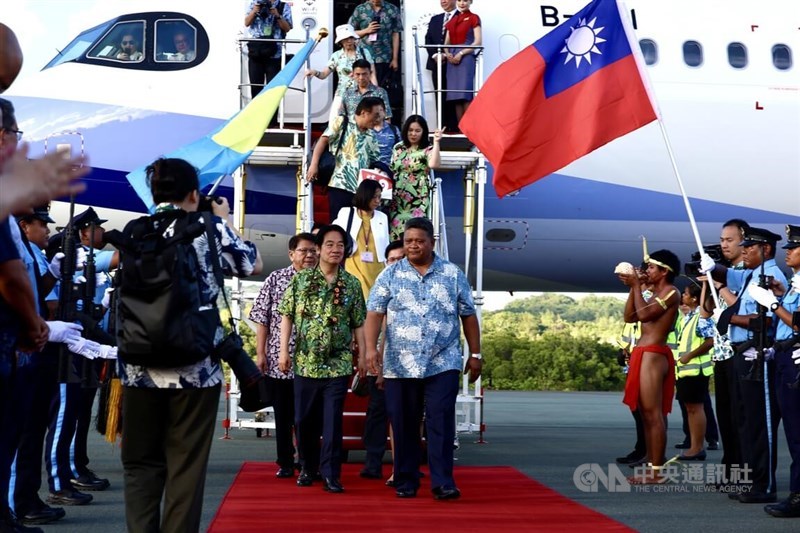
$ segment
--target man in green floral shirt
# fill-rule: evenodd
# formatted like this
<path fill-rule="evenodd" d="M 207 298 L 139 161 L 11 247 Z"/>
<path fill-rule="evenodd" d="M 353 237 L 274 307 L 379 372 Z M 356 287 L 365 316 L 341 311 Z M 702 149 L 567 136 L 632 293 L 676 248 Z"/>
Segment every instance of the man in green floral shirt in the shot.
<path fill-rule="evenodd" d="M 400 11 L 397 6 L 384 0 L 368 0 L 356 7 L 349 21 L 362 41 L 372 53 L 374 61 L 378 83 L 383 84 L 390 67 L 394 71 L 399 69 L 400 35 L 403 29 Z"/>
<path fill-rule="evenodd" d="M 317 235 L 317 244 L 320 249 L 320 262 L 318 268 L 305 270 L 296 274 L 287 288 L 278 310 L 282 314 L 279 368 L 286 373 L 292 368 L 289 345 L 292 326 L 296 329 L 294 364 L 295 423 L 300 461 L 302 470 L 297 480 L 297 486 L 310 486 L 319 471 L 323 479 L 323 487 L 327 492 L 338 493 L 344 490 L 340 482 L 341 468 L 342 424 L 344 401 L 352 371 L 352 354 L 350 348 L 354 333 L 357 344 L 365 346 L 363 324 L 366 312 L 361 286 L 357 279 L 339 266 L 348 253 L 348 236 L 342 227 L 331 225 L 322 228 Z M 366 366 L 359 361 L 359 374 L 365 375 Z M 320 450 L 320 435 L 323 443 Z"/>
<path fill-rule="evenodd" d="M 335 167 L 328 186 L 330 220 L 334 220 L 342 207 L 350 207 L 358 184 L 359 171 L 363 168 L 369 168 L 371 163 L 380 159 L 380 149 L 372 128 L 383 119 L 384 103 L 380 98 L 372 96 L 364 96 L 356 107 L 354 120 L 350 121 L 346 117 L 340 116 L 330 123 L 315 146 L 308 168 L 306 177 L 309 182 L 316 180 L 319 170 L 319 161 L 326 148 L 336 156 Z"/>

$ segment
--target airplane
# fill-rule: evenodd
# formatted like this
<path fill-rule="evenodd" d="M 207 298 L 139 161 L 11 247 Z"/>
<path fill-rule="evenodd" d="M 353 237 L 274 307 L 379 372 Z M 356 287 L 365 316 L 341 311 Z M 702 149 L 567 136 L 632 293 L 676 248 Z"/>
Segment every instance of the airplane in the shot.
<path fill-rule="evenodd" d="M 144 206 L 125 180 L 126 173 L 210 132 L 247 102 L 246 57 L 239 44 L 247 2 L 192 2 L 180 0 L 104 1 L 70 12 L 71 36 L 54 42 L 47 28 L 64 30 L 64 3 L 35 0 L 17 3 L 3 20 L 18 32 L 28 62 L 45 50 L 56 49 L 37 71 L 25 70 L 4 96 L 15 104 L 19 125 L 34 155 L 58 148 L 89 153 L 93 170 L 87 191 L 77 198 L 78 209 L 90 204 L 115 228 L 144 212 Z M 635 0 L 628 3 L 651 83 L 704 244 L 717 242 L 722 222 L 735 217 L 783 235 L 784 224 L 800 224 L 800 78 L 795 60 L 800 5 L 790 0 L 752 1 L 682 0 L 667 3 Z M 605 146 L 511 196 L 498 199 L 489 183 L 485 192 L 483 290 L 526 291 L 618 292 L 622 286 L 612 271 L 623 260 L 638 264 L 644 235 L 651 250 L 668 247 L 686 261 L 697 248 L 659 126 L 654 122 Z M 297 165 L 251 164 L 246 165 L 245 236 L 257 244 L 265 261 L 265 273 L 285 265 L 287 239 L 296 229 Z M 582 8 L 586 0 L 519 1 L 494 0 L 491 5 L 478 1 L 471 7 L 482 19 L 484 79 L 498 65 Z M 406 114 L 419 111 L 414 90 L 414 29 L 421 45 L 429 17 L 440 10 L 436 0 L 396 0 L 403 12 L 402 59 Z M 286 53 L 296 50 L 309 33 L 345 23 L 357 2 L 353 0 L 297 0 L 290 3 L 294 25 Z M 464 169 L 440 171 L 450 260 L 464 264 Z M 324 127 L 334 85 L 316 82 L 312 83 L 310 118 L 315 132 Z M 135 62 L 115 59 L 123 30 L 141 34 L 143 59 Z M 190 61 L 173 61 L 170 38 L 180 29 L 192 34 L 197 57 Z M 296 131 L 301 126 L 303 93 L 290 90 L 284 102 L 284 122 Z M 323 68 L 333 49 L 333 38 L 326 38 L 311 55 L 311 68 Z M 425 109 L 430 124 L 436 125 L 434 95 L 425 93 Z M 52 212 L 59 224 L 67 221 L 67 203 L 56 201 Z M 217 192 L 231 197 L 234 181 L 226 177 Z M 26 39 L 29 28 L 43 28 L 34 43 Z M 425 90 L 430 89 L 430 72 L 423 71 Z M 302 73 L 291 85 L 302 89 Z"/>

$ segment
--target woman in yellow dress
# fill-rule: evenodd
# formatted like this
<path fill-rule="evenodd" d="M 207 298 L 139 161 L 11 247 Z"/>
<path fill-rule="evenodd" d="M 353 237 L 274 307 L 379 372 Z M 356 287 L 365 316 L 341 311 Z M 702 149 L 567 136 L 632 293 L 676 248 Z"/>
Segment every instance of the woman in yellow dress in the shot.
<path fill-rule="evenodd" d="M 385 249 L 389 242 L 388 217 L 378 209 L 381 202 L 382 187 L 377 181 L 366 179 L 359 184 L 353 200 L 354 206 L 341 209 L 333 223 L 345 229 L 352 239 L 351 255 L 345 260 L 345 270 L 356 277 L 360 282 L 366 300 L 376 279 L 383 269 L 385 264 Z"/>

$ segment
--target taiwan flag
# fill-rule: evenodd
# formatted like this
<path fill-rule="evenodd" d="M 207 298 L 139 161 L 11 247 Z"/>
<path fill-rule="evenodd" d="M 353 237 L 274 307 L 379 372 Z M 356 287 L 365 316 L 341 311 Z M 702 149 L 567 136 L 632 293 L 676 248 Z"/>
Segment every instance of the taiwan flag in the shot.
<path fill-rule="evenodd" d="M 497 194 L 501 197 L 543 178 L 616 138 L 652 122 L 658 117 L 631 47 L 637 45 L 632 31 L 624 21 L 622 12 L 615 0 L 595 0 L 552 31 L 499 66 L 480 90 L 458 126 L 484 154 L 495 168 L 493 183 Z"/>

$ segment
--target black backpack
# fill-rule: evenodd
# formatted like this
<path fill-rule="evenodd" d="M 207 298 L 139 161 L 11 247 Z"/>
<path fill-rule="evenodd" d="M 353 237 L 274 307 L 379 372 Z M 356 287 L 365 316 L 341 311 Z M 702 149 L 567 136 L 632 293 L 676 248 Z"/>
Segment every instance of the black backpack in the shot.
<path fill-rule="evenodd" d="M 199 280 L 203 276 L 192 241 L 205 232 L 210 246 L 212 261 L 218 261 L 216 241 L 210 222 L 204 222 L 201 213 L 188 213 L 182 210 L 175 210 L 142 217 L 128 223 L 120 236 L 118 232 L 108 240 L 120 249 L 121 265 L 121 280 L 119 287 L 117 330 L 119 357 L 123 363 L 156 368 L 172 368 L 197 363 L 213 353 L 215 332 L 221 323 L 216 305 L 203 302 Z"/>

